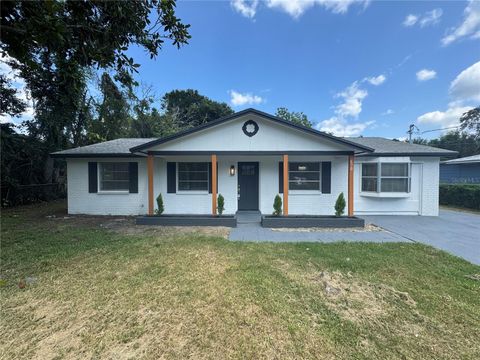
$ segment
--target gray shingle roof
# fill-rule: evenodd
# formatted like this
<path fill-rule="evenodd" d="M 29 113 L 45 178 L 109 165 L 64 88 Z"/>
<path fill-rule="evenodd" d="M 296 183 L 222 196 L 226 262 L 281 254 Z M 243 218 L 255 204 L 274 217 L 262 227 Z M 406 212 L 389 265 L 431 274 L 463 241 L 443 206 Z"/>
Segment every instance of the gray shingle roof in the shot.
<path fill-rule="evenodd" d="M 480 154 L 476 155 L 450 160 L 444 162 L 442 163 L 449 164 L 453 164 L 472 163 L 480 163 Z"/>
<path fill-rule="evenodd" d="M 457 152 L 439 148 L 416 144 L 411 144 L 406 142 L 396 141 L 379 137 L 358 137 L 354 138 L 347 138 L 351 141 L 375 149 L 371 156 L 380 155 L 406 155 L 404 156 L 415 155 L 419 156 L 423 155 L 430 156 L 455 156 Z"/>
<path fill-rule="evenodd" d="M 121 138 L 113 140 L 95 144 L 56 152 L 51 154 L 53 157 L 75 157 L 99 155 L 100 156 L 132 156 L 130 148 L 146 143 L 155 139 L 156 138 Z"/>
<path fill-rule="evenodd" d="M 376 150 L 372 153 L 365 152 L 366 155 L 388 155 L 393 156 L 397 155 L 438 156 L 455 156 L 456 152 L 427 146 L 396 141 L 378 137 L 359 137 L 355 138 L 346 138 L 350 141 Z M 130 149 L 136 146 L 144 144 L 156 139 L 157 138 L 122 138 L 118 139 L 81 147 L 66 150 L 53 153 L 52 156 L 57 157 L 71 157 L 108 156 L 133 156 Z"/>

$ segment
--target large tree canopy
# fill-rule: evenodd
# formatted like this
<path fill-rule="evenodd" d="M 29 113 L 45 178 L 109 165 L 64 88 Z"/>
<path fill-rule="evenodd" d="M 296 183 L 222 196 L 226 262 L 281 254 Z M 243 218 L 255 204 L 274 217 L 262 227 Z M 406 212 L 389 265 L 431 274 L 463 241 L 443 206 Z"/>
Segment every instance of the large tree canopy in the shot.
<path fill-rule="evenodd" d="M 1 1 L 1 50 L 17 61 L 14 65 L 20 69 L 23 77 L 43 67 L 44 59 L 49 58 L 56 66 L 58 61 L 77 64 L 81 67 L 115 68 L 117 72 L 117 80 L 127 84 L 132 82 L 131 74 L 139 65 L 126 55 L 126 51 L 130 45 L 137 45 L 146 49 L 151 57 L 155 57 L 165 41 L 169 40 L 177 47 L 187 43 L 190 36 L 188 32 L 189 25 L 185 25 L 175 15 L 175 0 L 111 1 L 96 1 L 57 0 L 53 1 Z"/>
<path fill-rule="evenodd" d="M 123 84 L 131 90 L 135 83 L 133 76 L 139 66 L 126 52 L 131 45 L 143 47 L 153 59 L 167 40 L 177 47 L 187 43 L 190 37 L 188 32 L 189 26 L 184 24 L 175 15 L 175 0 L 98 1 L 92 0 L 51 0 L 47 1 L 1 1 L 0 50 L 3 59 L 24 79 L 34 105 L 35 118 L 25 123 L 27 132 L 31 137 L 43 141 L 45 153 L 85 143 L 87 127 L 92 117 L 91 99 L 87 94 L 87 81 L 92 69 L 105 69 L 114 73 L 114 78 L 103 84 L 110 89 L 108 97 L 96 109 L 101 119 L 119 126 L 116 130 L 111 125 L 106 133 L 98 130 L 99 140 L 126 133 L 123 115 L 129 111 L 119 111 L 119 101 L 114 92 L 115 82 Z M 9 84 L 1 79 L 2 112 L 7 111 L 14 115 L 19 115 L 22 106 Z M 49 158 L 45 163 L 44 179 L 48 182 L 52 179 L 53 163 Z M 112 113 L 121 114 L 123 118 L 113 121 Z"/>
<path fill-rule="evenodd" d="M 205 96 L 201 95 L 197 90 L 188 89 L 186 90 L 174 90 L 164 95 L 162 99 L 162 109 L 167 116 L 171 117 L 173 122 L 178 124 L 179 129 L 183 129 L 200 125 L 234 113 L 233 111 L 227 104 L 214 101 Z"/>

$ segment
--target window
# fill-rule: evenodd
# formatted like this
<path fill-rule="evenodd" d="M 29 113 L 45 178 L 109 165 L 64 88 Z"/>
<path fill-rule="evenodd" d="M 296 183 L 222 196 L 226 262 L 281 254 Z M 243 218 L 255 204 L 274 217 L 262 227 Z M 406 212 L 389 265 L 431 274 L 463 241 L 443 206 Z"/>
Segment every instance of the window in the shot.
<path fill-rule="evenodd" d="M 208 191 L 209 181 L 209 167 L 207 162 L 191 162 L 187 163 L 186 162 L 182 163 L 178 163 L 178 191 Z"/>
<path fill-rule="evenodd" d="M 369 192 L 376 192 L 377 190 L 378 178 L 378 163 L 366 163 L 362 164 L 362 191 Z"/>
<path fill-rule="evenodd" d="M 100 183 L 100 191 L 129 191 L 129 162 L 119 162 L 117 163 L 99 163 Z"/>
<path fill-rule="evenodd" d="M 409 187 L 410 181 L 410 167 L 408 163 L 362 163 L 362 181 L 361 188 L 363 192 L 402 192 L 406 193 L 410 191 Z"/>
<path fill-rule="evenodd" d="M 320 190 L 320 162 L 290 162 L 289 165 L 289 190 Z"/>
<path fill-rule="evenodd" d="M 382 163 L 381 166 L 381 192 L 409 192 L 409 167 L 407 163 Z"/>

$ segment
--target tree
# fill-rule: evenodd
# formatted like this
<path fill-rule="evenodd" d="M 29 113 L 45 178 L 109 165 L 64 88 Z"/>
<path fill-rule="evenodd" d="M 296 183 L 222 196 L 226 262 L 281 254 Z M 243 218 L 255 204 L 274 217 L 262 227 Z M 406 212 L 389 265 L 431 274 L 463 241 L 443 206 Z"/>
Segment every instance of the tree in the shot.
<path fill-rule="evenodd" d="M 414 139 L 414 144 L 426 145 L 458 152 L 458 157 L 464 157 L 474 155 L 480 153 L 480 138 L 476 137 L 475 135 L 460 131 L 452 131 L 443 135 L 439 138 L 430 140 L 420 138 Z"/>
<path fill-rule="evenodd" d="M 464 130 L 471 130 L 475 132 L 476 136 L 480 138 L 480 106 L 463 113 L 460 119 L 461 129 Z"/>
<path fill-rule="evenodd" d="M 196 90 L 188 89 L 186 90 L 174 90 L 165 94 L 162 99 L 162 109 L 172 122 L 177 123 L 181 130 L 204 124 L 222 117 L 233 114 L 233 110 L 225 103 L 216 102 L 201 94 Z"/>
<path fill-rule="evenodd" d="M 288 110 L 288 109 L 284 107 L 280 107 L 279 109 L 278 107 L 275 115 L 283 119 L 302 126 L 308 127 L 312 127 L 313 124 L 309 121 L 307 115 L 306 115 L 302 112 L 292 112 Z"/>
<path fill-rule="evenodd" d="M 184 24 L 175 15 L 175 0 L 113 1 L 96 1 L 55 0 L 51 1 L 1 1 L 0 42 L 0 51 L 2 56 L 12 68 L 18 71 L 20 77 L 24 79 L 33 101 L 35 113 L 34 119 L 25 123 L 26 129 L 32 136 L 45 142 L 47 152 L 69 147 L 71 142 L 81 144 L 85 136 L 85 125 L 88 121 L 90 104 L 85 95 L 86 83 L 89 70 L 96 68 L 114 70 L 114 79 L 129 87 L 135 84 L 132 75 L 140 67 L 126 52 L 130 46 L 135 45 L 144 48 L 152 58 L 157 56 L 165 41 L 170 41 L 176 47 L 187 44 L 190 37 L 188 32 L 189 26 Z M 53 163 L 51 159 L 45 162 L 46 181 L 52 177 L 47 174 L 52 172 Z"/>
<path fill-rule="evenodd" d="M 127 100 L 127 96 L 115 83 L 108 73 L 103 73 L 99 84 L 100 90 L 102 94 L 101 99 L 96 105 L 96 110 L 97 116 L 91 123 L 88 136 L 92 142 L 96 142 L 112 140 L 122 137 L 127 137 L 130 127 L 130 107 Z"/>
<path fill-rule="evenodd" d="M 22 78 L 33 75 L 42 64 L 42 58 L 48 57 L 54 60 L 57 67 L 59 59 L 64 59 L 83 68 L 90 67 L 111 68 L 116 70 L 116 79 L 125 84 L 132 84 L 131 72 L 136 72 L 139 65 L 125 53 L 132 44 L 145 48 L 152 58 L 156 56 L 166 40 L 171 41 L 173 45 L 178 47 L 187 43 L 190 38 L 188 31 L 190 25 L 185 25 L 175 15 L 176 0 L 112 1 L 94 1 L 57 0 L 53 1 L 1 1 L 1 50 L 17 61 Z"/>
<path fill-rule="evenodd" d="M 4 74 L 0 74 L 0 116 L 10 115 L 11 116 L 18 116 L 25 111 L 26 107 L 26 103 L 19 97 L 19 93 L 17 89 L 11 87 L 11 82 Z"/>
<path fill-rule="evenodd" d="M 17 133 L 12 123 L 1 124 L 0 136 L 1 152 L 1 202 L 2 206 L 6 206 L 15 205 L 27 202 L 32 195 L 21 189 L 21 185 L 37 184 L 41 184 L 45 182 L 44 175 L 44 164 L 48 155 L 45 149 L 45 144 L 39 140 L 27 135 Z"/>

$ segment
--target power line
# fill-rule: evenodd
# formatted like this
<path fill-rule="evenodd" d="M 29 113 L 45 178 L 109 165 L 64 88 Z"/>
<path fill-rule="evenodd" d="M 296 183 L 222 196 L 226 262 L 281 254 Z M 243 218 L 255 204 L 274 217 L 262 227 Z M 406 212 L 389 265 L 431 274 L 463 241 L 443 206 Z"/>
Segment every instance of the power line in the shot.
<path fill-rule="evenodd" d="M 453 126 L 451 127 L 441 128 L 437 129 L 433 129 L 420 132 L 416 133 L 418 134 L 422 134 L 430 132 L 445 130 L 457 128 L 461 127 L 459 126 Z"/>

